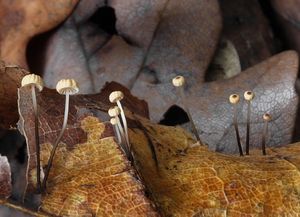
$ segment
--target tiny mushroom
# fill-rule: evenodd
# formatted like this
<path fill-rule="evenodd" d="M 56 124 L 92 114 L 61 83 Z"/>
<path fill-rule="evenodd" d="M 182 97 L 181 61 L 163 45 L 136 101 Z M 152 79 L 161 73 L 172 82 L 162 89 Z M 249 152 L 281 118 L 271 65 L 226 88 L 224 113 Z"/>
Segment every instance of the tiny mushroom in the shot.
<path fill-rule="evenodd" d="M 124 96 L 123 92 L 119 91 L 114 91 L 109 95 L 109 99 L 111 103 L 116 103 L 120 110 L 121 117 L 122 121 L 124 127 L 125 135 L 126 142 L 130 150 L 131 147 L 130 146 L 128 134 L 128 128 L 126 119 L 124 111 L 120 101 L 124 98 Z"/>
<path fill-rule="evenodd" d="M 184 107 L 187 114 L 192 127 L 192 130 L 197 140 L 200 144 L 201 145 L 203 144 L 198 133 L 197 129 L 193 120 L 190 112 L 188 107 L 187 107 L 184 98 L 185 100 L 185 96 L 183 87 L 185 84 L 185 78 L 182 76 L 177 76 L 173 78 L 172 81 L 173 86 L 177 87 L 179 89 L 180 99 L 182 102 Z"/>
<path fill-rule="evenodd" d="M 268 132 L 268 124 L 271 120 L 272 118 L 270 114 L 267 113 L 263 115 L 264 125 L 262 136 L 262 154 L 265 155 L 266 155 L 266 140 Z"/>
<path fill-rule="evenodd" d="M 110 123 L 114 126 L 114 129 L 117 135 L 117 139 L 119 144 L 121 144 L 122 141 L 120 133 L 118 126 L 118 123 L 119 121 L 117 117 L 113 117 L 110 119 Z"/>
<path fill-rule="evenodd" d="M 240 140 L 239 129 L 238 131 L 237 114 L 237 105 L 240 99 L 239 95 L 235 94 L 233 94 L 229 96 L 229 101 L 232 105 L 233 103 L 234 111 L 233 118 L 233 122 L 235 129 L 237 141 L 239 152 L 241 157 L 242 155 L 243 157 L 243 153 L 242 146 Z"/>
<path fill-rule="evenodd" d="M 252 101 L 254 97 L 254 93 L 251 91 L 246 91 L 244 94 L 244 98 L 247 102 L 247 118 L 246 135 L 246 155 L 249 155 L 250 141 L 250 121 L 251 105 L 251 101 Z"/>
<path fill-rule="evenodd" d="M 79 88 L 77 82 L 73 79 L 62 79 L 57 83 L 56 88 L 57 92 L 60 94 L 65 95 L 65 104 L 64 117 L 63 121 L 62 128 L 59 135 L 55 141 L 54 145 L 53 146 L 47 166 L 44 179 L 42 185 L 42 189 L 45 190 L 46 188 L 46 184 L 50 171 L 56 150 L 65 130 L 67 125 L 69 109 L 69 96 L 75 94 L 79 92 Z"/>
<path fill-rule="evenodd" d="M 33 74 L 29 74 L 25 76 L 24 76 L 21 82 L 21 86 L 24 87 L 29 87 L 31 88 L 31 92 L 33 107 L 35 118 L 35 137 L 36 157 L 36 165 L 37 191 L 39 192 L 41 189 L 41 176 L 40 169 L 41 171 L 40 160 L 40 153 L 39 134 L 39 127 L 38 112 L 36 95 L 36 91 L 37 89 L 40 93 L 43 89 L 43 82 L 42 78 L 38 75 Z"/>
<path fill-rule="evenodd" d="M 120 110 L 118 106 L 114 106 L 116 107 L 111 107 L 108 111 L 109 116 L 112 118 L 114 118 L 115 123 L 116 121 L 117 130 L 115 131 L 120 132 L 120 144 L 122 147 L 122 140 L 126 141 L 125 142 L 125 147 L 123 147 L 123 151 L 124 149 L 126 153 L 129 157 L 129 152 L 130 148 L 128 142 L 127 144 L 126 136 L 124 132 L 123 128 L 118 117 L 119 113 L 120 115 Z"/>

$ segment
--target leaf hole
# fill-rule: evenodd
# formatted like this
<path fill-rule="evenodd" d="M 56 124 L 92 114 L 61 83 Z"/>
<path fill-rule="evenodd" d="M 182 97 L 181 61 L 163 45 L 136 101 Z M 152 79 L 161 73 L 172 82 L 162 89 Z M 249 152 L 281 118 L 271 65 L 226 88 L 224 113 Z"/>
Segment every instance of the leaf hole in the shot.
<path fill-rule="evenodd" d="M 100 28 L 109 34 L 113 35 L 118 33 L 116 29 L 116 16 L 115 11 L 112 7 L 106 6 L 102 7 L 100 7 L 92 16 L 90 19 L 91 22 L 95 24 Z"/>
<path fill-rule="evenodd" d="M 176 105 L 173 105 L 168 109 L 164 115 L 164 118 L 158 123 L 160 124 L 168 126 L 174 126 L 183 124 L 189 122 L 188 116 L 186 112 L 180 107 Z"/>

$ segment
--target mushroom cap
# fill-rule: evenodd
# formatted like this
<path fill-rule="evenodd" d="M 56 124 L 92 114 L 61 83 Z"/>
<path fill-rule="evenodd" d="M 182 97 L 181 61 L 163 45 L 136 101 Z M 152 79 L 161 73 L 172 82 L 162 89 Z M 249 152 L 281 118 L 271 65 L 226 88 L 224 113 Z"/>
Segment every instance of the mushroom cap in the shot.
<path fill-rule="evenodd" d="M 182 76 L 176 76 L 176 77 L 172 79 L 172 82 L 175 87 L 179 87 L 184 85 L 185 83 L 185 78 Z"/>
<path fill-rule="evenodd" d="M 263 115 L 263 120 L 266 121 L 270 121 L 272 118 L 270 114 L 267 113 Z"/>
<path fill-rule="evenodd" d="M 120 110 L 118 106 L 114 106 L 116 107 L 111 107 L 108 111 L 109 116 L 111 117 L 115 117 L 119 115 L 120 114 Z"/>
<path fill-rule="evenodd" d="M 43 89 L 43 80 L 39 75 L 33 74 L 27 74 L 29 75 L 25 75 L 22 79 L 21 84 L 22 87 L 34 85 L 38 90 L 38 91 L 42 91 Z"/>
<path fill-rule="evenodd" d="M 59 81 L 58 82 L 56 86 L 56 89 L 58 93 L 63 95 L 68 94 L 73 95 L 79 92 L 79 88 L 77 82 L 73 79 L 62 79 Z"/>
<path fill-rule="evenodd" d="M 244 99 L 248 101 L 249 101 L 253 100 L 254 96 L 255 96 L 253 92 L 251 91 L 245 91 L 244 95 Z"/>
<path fill-rule="evenodd" d="M 110 119 L 110 123 L 113 125 L 117 125 L 119 121 L 119 118 L 117 117 L 113 117 Z"/>
<path fill-rule="evenodd" d="M 237 104 L 239 102 L 240 98 L 238 94 L 231 94 L 229 97 L 229 102 L 232 104 Z"/>
<path fill-rule="evenodd" d="M 111 103 L 114 103 L 123 99 L 124 95 L 122 91 L 114 91 L 109 95 L 109 99 Z"/>

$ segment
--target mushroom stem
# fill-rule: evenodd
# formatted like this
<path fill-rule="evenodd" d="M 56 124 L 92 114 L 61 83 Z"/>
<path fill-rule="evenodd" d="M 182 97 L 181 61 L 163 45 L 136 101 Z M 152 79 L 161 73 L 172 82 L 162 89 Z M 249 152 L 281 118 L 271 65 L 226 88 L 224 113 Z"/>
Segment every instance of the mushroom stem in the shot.
<path fill-rule="evenodd" d="M 122 122 L 124 126 L 125 136 L 126 142 L 130 152 L 131 148 L 129 141 L 128 132 L 128 130 L 127 123 L 124 111 L 122 106 L 119 100 L 116 101 L 118 108 L 119 106 L 121 116 Z"/>
<path fill-rule="evenodd" d="M 39 129 L 38 111 L 37 104 L 36 91 L 37 89 L 40 93 L 43 89 L 43 81 L 41 77 L 37 75 L 33 74 L 27 74 L 29 75 L 25 75 L 22 79 L 21 84 L 22 87 L 26 87 L 26 86 L 31 88 L 31 95 L 34 113 L 35 136 L 36 156 L 36 180 L 37 192 L 40 193 L 41 189 L 41 171 L 40 158 Z M 11 68 L 16 66 L 6 66 L 6 68 Z"/>
<path fill-rule="evenodd" d="M 246 131 L 246 155 L 249 155 L 250 141 L 250 117 L 251 109 L 251 105 L 250 101 L 247 101 L 247 116 Z"/>
<path fill-rule="evenodd" d="M 262 136 L 262 154 L 265 155 L 266 155 L 266 139 L 268 132 L 268 123 L 271 119 L 271 115 L 270 115 L 266 113 L 266 114 L 263 115 L 264 123 L 263 131 Z"/>
<path fill-rule="evenodd" d="M 180 97 L 185 108 L 184 108 L 186 112 L 188 117 L 191 124 L 192 129 L 193 133 L 195 136 L 200 145 L 204 145 L 203 144 L 198 133 L 197 129 L 193 120 L 190 112 L 188 107 L 186 105 L 184 92 L 183 87 L 178 87 L 179 91 Z"/>
<path fill-rule="evenodd" d="M 266 155 L 266 137 L 268 129 L 268 123 L 266 120 L 264 123 L 262 138 L 262 154 L 265 155 Z"/>
<path fill-rule="evenodd" d="M 235 103 L 234 108 L 234 112 L 233 121 L 236 134 L 237 142 L 240 155 L 240 156 L 244 156 L 243 155 L 242 145 L 241 145 L 239 132 L 237 118 L 237 106 Z"/>
<path fill-rule="evenodd" d="M 246 133 L 246 155 L 249 155 L 250 141 L 250 120 L 251 106 L 251 102 L 254 98 L 255 95 L 254 95 L 253 91 L 245 91 L 244 94 L 244 98 L 247 102 L 247 116 Z"/>
<path fill-rule="evenodd" d="M 120 145 L 122 142 L 122 141 L 119 129 L 118 130 L 118 126 L 114 125 L 114 129 L 116 133 L 118 142 Z"/>
<path fill-rule="evenodd" d="M 69 93 L 66 93 L 65 96 L 65 103 L 64 118 L 62 128 L 59 135 L 56 140 L 53 146 L 47 166 L 45 173 L 45 174 L 42 185 L 42 189 L 45 190 L 46 188 L 46 184 L 52 165 L 56 150 L 61 139 L 66 128 L 68 119 L 69 107 Z"/>
<path fill-rule="evenodd" d="M 37 192 L 40 192 L 41 188 L 41 176 L 40 171 L 41 173 L 40 162 L 40 154 L 39 129 L 38 111 L 37 107 L 36 92 L 36 87 L 33 85 L 31 85 L 32 100 L 34 113 L 35 119 L 35 134 L 36 152 L 36 170 Z"/>
<path fill-rule="evenodd" d="M 120 133 L 122 138 L 126 141 L 126 136 L 124 132 L 123 128 L 120 123 L 121 122 L 117 121 L 117 125 L 116 125 L 119 130 Z M 127 144 L 126 146 L 126 142 L 125 141 L 124 150 L 127 156 L 130 156 L 130 148 Z"/>

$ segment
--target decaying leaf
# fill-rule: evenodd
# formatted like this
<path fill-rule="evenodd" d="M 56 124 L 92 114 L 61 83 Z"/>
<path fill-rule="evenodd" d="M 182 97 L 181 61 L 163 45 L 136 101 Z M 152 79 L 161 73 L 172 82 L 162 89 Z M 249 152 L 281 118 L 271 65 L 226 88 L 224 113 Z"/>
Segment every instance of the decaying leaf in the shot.
<path fill-rule="evenodd" d="M 15 126 L 18 120 L 17 101 L 17 96 L 16 89 L 21 86 L 21 81 L 22 77 L 29 73 L 22 69 L 17 66 L 9 65 L 0 60 L 0 78 L 1 76 L 0 85 L 0 129 L 7 129 L 11 126 Z"/>
<path fill-rule="evenodd" d="M 108 100 L 110 92 L 116 90 L 121 90 L 125 95 L 123 102 L 124 106 L 139 115 L 148 118 L 148 110 L 146 102 L 138 99 L 131 95 L 127 89 L 120 85 L 114 82 L 113 82 L 106 85 L 100 94 L 86 95 L 76 95 L 71 97 L 70 102 L 70 111 L 71 115 L 69 117 L 68 124 L 69 126 L 65 135 L 62 139 L 70 148 L 76 144 L 81 143 L 86 140 L 86 133 L 79 128 L 81 119 L 88 115 L 93 115 L 98 117 L 103 121 L 108 121 L 109 117 L 107 111 L 112 105 Z M 45 88 L 42 93 L 37 93 L 37 99 L 39 106 L 40 125 L 42 130 L 40 139 L 43 144 L 46 141 L 53 143 L 58 135 L 61 127 L 64 113 L 64 96 L 57 93 L 56 91 Z M 19 100 L 18 100 L 20 116 L 19 129 L 25 135 L 28 146 L 28 154 L 29 152 L 28 165 L 29 171 L 36 167 L 35 151 L 35 137 L 33 129 L 34 129 L 34 118 L 33 107 L 31 99 L 31 94 L 28 88 L 23 88 L 19 90 Z M 31 183 L 29 182 L 29 191 L 33 189 Z M 32 179 L 30 178 L 31 174 L 29 172 L 29 181 Z M 109 132 L 107 135 L 106 136 L 110 136 Z"/>
<path fill-rule="evenodd" d="M 267 149 L 268 156 L 263 156 L 260 150 L 253 150 L 250 156 L 243 157 L 231 156 L 209 151 L 206 147 L 197 145 L 189 149 L 186 154 L 182 154 L 182 150 L 193 143 L 191 136 L 179 128 L 155 125 L 144 119 L 140 120 L 143 124 L 157 151 L 159 166 L 159 171 L 151 158 L 151 152 L 148 145 L 149 140 L 141 129 L 133 128 L 130 132 L 130 140 L 134 148 L 140 172 L 153 200 L 164 216 L 204 216 L 209 217 L 224 216 L 297 216 L 300 212 L 299 188 L 300 189 L 299 161 L 300 143 L 278 148 Z"/>
<path fill-rule="evenodd" d="M 106 138 L 110 127 L 102 123 L 96 117 L 86 117 L 81 122 L 81 129 L 87 133 L 87 138 L 85 142 L 77 144 L 68 150 L 67 144 L 61 144 L 57 152 L 51 174 L 49 179 L 48 190 L 49 194 L 42 198 L 41 210 L 60 216 L 157 216 L 149 201 L 145 196 L 143 187 L 136 177 L 129 163 L 122 153 L 111 134 Z M 42 161 L 44 166 L 47 162 L 52 146 L 47 142 L 42 144 Z"/>
<path fill-rule="evenodd" d="M 251 128 L 251 146 L 258 146 L 261 140 L 260 133 L 262 129 L 262 115 L 268 112 L 274 117 L 270 125 L 270 145 L 274 146 L 277 145 L 289 144 L 292 138 L 294 124 L 298 102 L 298 97 L 294 89 L 295 82 L 298 71 L 298 56 L 296 52 L 288 51 L 277 55 L 251 68 L 228 80 L 205 83 L 202 85 L 198 85 L 192 80 L 187 79 L 187 87 L 185 90 L 186 97 L 185 101 L 191 112 L 193 119 L 197 126 L 201 138 L 213 149 L 225 152 L 233 152 L 237 151 L 237 144 L 232 142 L 236 138 L 233 126 L 233 109 L 228 100 L 229 95 L 234 93 L 238 94 L 242 97 L 245 91 L 252 90 L 256 95 L 252 103 Z M 182 102 L 176 94 L 176 88 L 169 82 L 164 84 L 154 85 L 147 83 L 141 83 L 133 88 L 133 94 L 142 98 L 144 94 L 138 90 L 144 89 L 148 96 L 147 101 L 149 105 L 150 116 L 153 120 L 158 121 L 163 118 L 160 116 L 173 105 L 178 105 L 183 108 Z M 238 118 L 241 134 L 242 142 L 245 141 L 246 104 L 242 100 L 238 106 Z"/>
<path fill-rule="evenodd" d="M 50 37 L 44 50 L 45 63 L 38 71 L 42 72 L 46 83 L 50 87 L 55 87 L 57 81 L 63 77 L 71 77 L 77 80 L 81 86 L 82 93 L 97 93 L 107 81 L 116 81 L 130 88 L 135 82 L 137 78 L 151 80 L 152 83 L 159 83 L 168 81 L 176 74 L 180 72 L 193 77 L 200 81 L 204 79 L 205 71 L 213 55 L 221 29 L 221 17 L 217 0 L 207 0 L 203 1 L 193 0 L 182 1 L 178 0 L 160 0 L 150 1 L 146 0 L 110 1 L 97 0 L 92 3 L 88 1 L 80 1 L 76 9 L 63 25 L 58 28 Z"/>
<path fill-rule="evenodd" d="M 129 136 L 135 155 L 135 164 L 150 196 L 161 214 L 165 216 L 173 215 L 184 216 L 202 215 L 207 216 L 237 216 L 241 215 L 256 216 L 279 216 L 284 214 L 295 215 L 300 211 L 299 191 L 300 183 L 298 154 L 300 148 L 298 144 L 282 148 L 267 149 L 268 156 L 263 156 L 256 150 L 252 150 L 250 156 L 245 157 L 231 156 L 209 151 L 207 147 L 196 145 L 183 152 L 188 146 L 195 143 L 190 134 L 179 128 L 162 126 L 150 123 L 147 119 L 142 118 L 127 111 L 127 115 L 129 122 Z M 110 125 L 106 123 L 99 123 L 101 119 L 85 115 L 81 119 L 76 119 L 80 106 L 76 113 L 76 99 L 71 110 L 71 119 L 66 136 L 60 146 L 49 181 L 48 190 L 49 194 L 42 198 L 41 210 L 58 215 L 73 216 L 91 215 L 98 216 L 103 214 L 122 215 L 156 215 L 142 192 L 144 190 L 134 177 L 133 172 L 114 140 Z M 50 138 L 42 140 L 42 152 L 43 166 L 51 148 Z M 79 139 L 71 135 L 70 130 L 77 130 L 84 131 L 86 136 L 83 142 L 71 142 Z M 44 129 L 47 124 L 54 126 L 51 119 L 42 111 L 41 116 L 41 128 Z M 30 123 L 30 109 L 21 110 L 23 118 Z M 26 100 L 26 94 L 31 93 L 23 87 L 18 94 Z M 134 200 L 132 213 L 129 213 L 126 205 L 131 204 L 132 198 L 140 198 Z M 33 133 L 33 127 L 25 128 L 27 136 Z M 150 147 L 154 147 L 158 163 L 153 160 L 153 153 Z M 131 194 L 124 190 L 124 186 L 130 186 Z M 43 93 L 39 96 L 40 100 L 51 91 Z M 40 106 L 42 110 L 47 106 L 42 103 Z M 125 185 L 120 179 L 127 180 Z M 84 114 L 88 114 L 92 112 L 83 111 Z M 62 117 L 58 114 L 60 123 Z M 55 104 L 59 104 L 58 97 Z M 23 102 L 20 106 L 27 106 Z M 98 197 L 103 194 L 108 196 Z M 45 130 L 42 135 L 47 134 Z"/>
<path fill-rule="evenodd" d="M 29 41 L 33 36 L 51 29 L 56 26 L 64 20 L 72 10 L 79 0 L 51 0 L 47 1 L 39 0 L 34 0 L 30 1 L 24 0 L 13 1 L 7 0 L 2 0 L 0 3 L 0 18 L 1 22 L 0 31 L 0 59 L 10 63 L 15 63 L 26 68 L 27 65 L 26 60 L 26 47 Z"/>
<path fill-rule="evenodd" d="M 143 185 L 139 182 L 133 169 L 113 138 L 114 134 L 111 125 L 103 122 L 109 118 L 107 111 L 111 104 L 106 104 L 109 92 L 104 90 L 102 94 L 72 96 L 70 100 L 70 116 L 67 127 L 56 154 L 48 181 L 47 195 L 43 195 L 40 210 L 44 212 L 60 216 L 101 216 L 105 215 L 150 216 L 155 216 L 156 213 L 144 193 Z M 41 155 L 42 165 L 46 167 L 52 146 L 60 130 L 63 118 L 64 96 L 46 88 L 37 97 L 39 108 Z M 34 192 L 36 179 L 36 173 L 34 125 L 33 109 L 30 100 L 30 89 L 22 87 L 19 91 L 19 102 L 20 120 L 19 127 L 26 139 L 28 146 L 28 187 L 27 192 Z M 144 102 L 138 101 L 134 97 L 125 95 L 124 102 L 131 107 L 133 102 L 139 108 L 143 108 Z M 115 82 L 106 86 L 109 90 L 120 89 Z M 143 116 L 145 111 L 140 112 L 135 110 Z M 129 104 L 128 99 L 132 100 Z"/>

